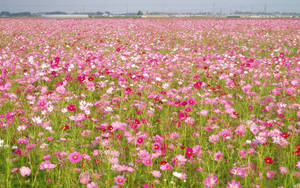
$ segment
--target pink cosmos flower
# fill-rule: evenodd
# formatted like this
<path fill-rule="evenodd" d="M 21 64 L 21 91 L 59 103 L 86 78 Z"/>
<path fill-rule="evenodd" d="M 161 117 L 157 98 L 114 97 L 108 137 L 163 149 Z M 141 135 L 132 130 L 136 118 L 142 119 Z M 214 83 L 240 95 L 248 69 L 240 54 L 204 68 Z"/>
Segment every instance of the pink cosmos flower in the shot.
<path fill-rule="evenodd" d="M 189 107 L 187 107 L 183 110 L 186 112 L 192 112 L 192 108 L 188 106 Z"/>
<path fill-rule="evenodd" d="M 19 170 L 19 171 L 21 175 L 21 176 L 26 177 L 24 176 L 29 176 L 31 173 L 31 169 L 25 166 L 22 166 Z"/>
<path fill-rule="evenodd" d="M 116 184 L 121 185 L 123 185 L 126 180 L 124 177 L 125 176 L 121 176 L 119 175 L 114 178 Z"/>
<path fill-rule="evenodd" d="M 83 154 L 82 157 L 82 159 L 87 161 L 91 161 L 91 157 L 89 155 L 85 154 Z"/>
<path fill-rule="evenodd" d="M 66 75 L 65 78 L 66 81 L 71 81 L 72 79 L 71 75 Z"/>
<path fill-rule="evenodd" d="M 136 144 L 140 145 L 144 143 L 144 138 L 141 136 L 136 139 Z"/>
<path fill-rule="evenodd" d="M 192 98 L 189 98 L 187 101 L 189 105 L 195 105 L 196 103 L 196 99 Z"/>
<path fill-rule="evenodd" d="M 70 153 L 68 157 L 69 161 L 72 163 L 77 163 L 81 161 L 82 157 L 80 153 L 78 152 L 73 152 L 75 153 Z"/>
<path fill-rule="evenodd" d="M 186 156 L 181 155 L 177 155 L 174 159 L 173 157 L 174 161 L 174 164 L 181 166 L 184 166 L 186 161 L 188 160 L 184 157 Z"/>
<path fill-rule="evenodd" d="M 186 150 L 186 154 L 187 158 L 189 158 L 193 156 L 193 149 L 188 147 Z"/>
<path fill-rule="evenodd" d="M 286 174 L 288 170 L 287 169 L 286 167 L 281 167 L 279 168 L 281 173 L 284 174 Z"/>
<path fill-rule="evenodd" d="M 206 110 L 201 110 L 200 113 L 201 115 L 206 117 L 208 115 L 208 111 Z"/>
<path fill-rule="evenodd" d="M 28 144 L 26 147 L 27 151 L 28 150 L 36 148 L 36 144 Z"/>
<path fill-rule="evenodd" d="M 246 177 L 246 173 L 245 168 L 235 167 L 234 166 L 231 170 L 230 168 L 230 172 L 235 175 L 237 175 L 241 177 Z"/>
<path fill-rule="evenodd" d="M 27 145 L 29 142 L 28 138 L 25 137 L 23 138 L 18 139 L 17 143 L 20 144 Z"/>
<path fill-rule="evenodd" d="M 13 168 L 11 171 L 11 173 L 14 173 L 18 171 L 20 169 L 16 168 Z"/>
<path fill-rule="evenodd" d="M 275 173 L 273 172 L 275 171 L 268 171 L 266 174 L 267 178 L 273 178 Z"/>
<path fill-rule="evenodd" d="M 204 82 L 199 81 L 195 83 L 194 86 L 196 89 L 200 89 L 203 83 Z"/>
<path fill-rule="evenodd" d="M 152 170 L 154 171 L 151 171 L 151 174 L 154 176 L 152 177 L 160 178 L 161 176 L 161 175 L 160 171 L 156 170 Z"/>
<path fill-rule="evenodd" d="M 88 184 L 87 187 L 88 188 L 98 188 L 98 184 L 96 182 L 92 182 Z"/>
<path fill-rule="evenodd" d="M 297 168 L 300 169 L 300 161 L 298 161 L 296 165 Z"/>
<path fill-rule="evenodd" d="M 143 158 L 143 162 L 146 166 L 150 166 L 152 163 L 152 159 L 150 158 L 145 158 L 144 160 Z"/>
<path fill-rule="evenodd" d="M 160 144 L 156 143 L 154 143 L 152 147 L 153 150 L 158 151 L 159 151 L 161 147 Z"/>
<path fill-rule="evenodd" d="M 173 168 L 173 166 L 168 163 L 164 164 L 163 163 L 160 167 L 161 170 L 163 171 L 168 170 L 172 170 Z"/>
<path fill-rule="evenodd" d="M 242 185 L 241 187 L 240 182 L 233 179 L 231 182 L 228 182 L 226 188 L 242 188 Z"/>
<path fill-rule="evenodd" d="M 219 140 L 219 136 L 217 135 L 213 135 L 209 136 L 209 142 L 214 143 L 218 142 Z"/>
<path fill-rule="evenodd" d="M 82 83 L 83 83 L 85 79 L 85 75 L 79 75 L 77 78 L 78 81 Z"/>
<path fill-rule="evenodd" d="M 245 134 L 245 130 L 243 126 L 239 126 L 235 131 L 236 134 L 243 135 Z"/>
<path fill-rule="evenodd" d="M 58 86 L 56 89 L 56 92 L 60 94 L 64 94 L 65 92 L 65 87 L 61 85 L 62 86 Z"/>
<path fill-rule="evenodd" d="M 242 158 L 246 158 L 246 151 L 243 149 L 241 149 L 239 153 L 240 157 Z"/>
<path fill-rule="evenodd" d="M 119 163 L 119 159 L 114 157 L 110 159 L 110 163 L 113 164 L 118 164 Z"/>
<path fill-rule="evenodd" d="M 40 169 L 43 170 L 49 170 L 57 167 L 56 166 L 56 165 L 51 163 L 50 161 L 45 161 L 40 164 Z"/>
<path fill-rule="evenodd" d="M 148 157 L 149 157 L 150 154 L 149 153 L 147 150 L 140 150 L 138 154 L 138 156 L 140 159 L 144 159 Z"/>
<path fill-rule="evenodd" d="M 223 158 L 223 153 L 219 151 L 220 152 L 216 152 L 214 156 L 214 160 L 217 161 L 218 161 Z"/>
<path fill-rule="evenodd" d="M 43 157 L 44 160 L 49 160 L 51 157 L 51 155 L 46 155 L 44 156 Z"/>
<path fill-rule="evenodd" d="M 100 154 L 100 151 L 98 150 L 94 150 L 93 152 L 93 156 L 96 156 Z"/>
<path fill-rule="evenodd" d="M 215 176 L 212 174 L 211 174 L 203 181 L 205 182 L 203 182 L 206 188 L 210 188 L 216 185 L 217 185 L 218 181 L 218 180 L 217 176 Z"/>
<path fill-rule="evenodd" d="M 176 132 L 172 132 L 170 135 L 171 140 L 172 139 L 174 139 L 178 138 L 179 134 Z"/>
<path fill-rule="evenodd" d="M 84 172 L 79 175 L 80 183 L 84 184 L 88 184 L 91 180 L 90 177 L 91 179 L 91 174 L 88 172 Z"/>
<path fill-rule="evenodd" d="M 71 104 L 66 108 L 70 111 L 76 111 L 76 106 L 72 104 Z"/>

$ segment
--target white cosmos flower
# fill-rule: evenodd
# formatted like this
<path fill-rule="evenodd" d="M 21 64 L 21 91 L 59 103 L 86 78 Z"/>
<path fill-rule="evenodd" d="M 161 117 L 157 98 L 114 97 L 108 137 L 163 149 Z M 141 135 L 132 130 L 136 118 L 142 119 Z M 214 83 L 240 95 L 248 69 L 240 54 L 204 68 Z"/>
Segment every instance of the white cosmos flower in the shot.
<path fill-rule="evenodd" d="M 0 139 L 0 147 L 2 147 L 4 143 L 4 140 Z"/>
<path fill-rule="evenodd" d="M 17 130 L 20 132 L 26 129 L 26 126 L 25 125 L 21 125 L 17 127 Z"/>
<path fill-rule="evenodd" d="M 175 172 L 174 170 L 173 175 L 174 176 L 178 178 L 181 178 L 182 177 L 182 173 L 178 172 Z"/>

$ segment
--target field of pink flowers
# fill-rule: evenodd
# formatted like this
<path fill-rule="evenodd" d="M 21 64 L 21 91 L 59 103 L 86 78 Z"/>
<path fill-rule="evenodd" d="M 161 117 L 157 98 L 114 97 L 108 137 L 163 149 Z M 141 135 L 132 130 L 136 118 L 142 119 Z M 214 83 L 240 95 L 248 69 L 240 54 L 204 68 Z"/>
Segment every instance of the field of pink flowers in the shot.
<path fill-rule="evenodd" d="M 0 187 L 114 187 L 125 187 L 148 188 L 152 187 L 231 188 L 291 188 L 300 186 L 300 44 L 300 19 L 0 19 Z"/>

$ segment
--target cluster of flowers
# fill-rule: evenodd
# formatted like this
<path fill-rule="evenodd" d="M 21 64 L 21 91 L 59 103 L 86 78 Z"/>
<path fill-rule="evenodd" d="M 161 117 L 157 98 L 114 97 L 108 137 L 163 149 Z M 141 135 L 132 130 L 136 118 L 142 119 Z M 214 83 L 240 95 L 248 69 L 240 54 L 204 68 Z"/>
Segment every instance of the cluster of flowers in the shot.
<path fill-rule="evenodd" d="M 300 121 L 300 59 L 299 41 L 300 23 L 299 19 L 136 19 L 85 19 L 79 20 L 33 19 L 0 19 L 0 160 L 0 166 L 8 170 L 0 171 L 0 182 L 12 182 L 19 186 L 39 186 L 60 187 L 66 185 L 74 187 L 79 183 L 89 188 L 106 187 L 166 187 L 171 185 L 175 187 L 225 187 L 229 188 L 252 187 L 291 187 L 299 183 L 300 169 L 300 150 L 299 143 Z"/>

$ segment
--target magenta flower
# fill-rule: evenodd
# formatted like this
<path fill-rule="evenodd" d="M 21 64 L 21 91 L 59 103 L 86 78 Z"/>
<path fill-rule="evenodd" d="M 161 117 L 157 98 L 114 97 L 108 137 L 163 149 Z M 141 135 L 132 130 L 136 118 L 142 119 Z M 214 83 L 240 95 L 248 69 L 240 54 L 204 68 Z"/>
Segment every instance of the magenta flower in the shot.
<path fill-rule="evenodd" d="M 31 169 L 25 166 L 22 166 L 19 170 L 19 171 L 21 175 L 21 176 L 26 177 L 24 176 L 29 176 L 31 173 Z"/>
<path fill-rule="evenodd" d="M 160 144 L 156 143 L 154 143 L 152 147 L 153 150 L 158 151 L 159 151 L 161 147 Z"/>
<path fill-rule="evenodd" d="M 195 105 L 196 103 L 196 99 L 192 98 L 189 98 L 187 101 L 189 105 Z"/>
<path fill-rule="evenodd" d="M 223 153 L 219 151 L 220 152 L 216 152 L 214 156 L 214 160 L 217 161 L 221 160 L 223 157 Z"/>
<path fill-rule="evenodd" d="M 70 111 L 76 111 L 76 106 L 72 104 L 71 104 L 66 108 Z"/>
<path fill-rule="evenodd" d="M 136 139 L 136 144 L 140 145 L 144 143 L 144 138 L 141 136 Z"/>
<path fill-rule="evenodd" d="M 196 89 L 200 89 L 203 83 L 204 82 L 199 81 L 195 83 L 194 86 Z"/>
<path fill-rule="evenodd" d="M 75 153 L 70 153 L 68 157 L 69 161 L 72 163 L 77 163 L 81 161 L 82 157 L 80 153 L 78 152 L 73 152 Z"/>
<path fill-rule="evenodd" d="M 123 185 L 126 180 L 124 177 L 125 176 L 119 176 L 121 175 L 117 176 L 114 178 L 116 184 L 121 185 Z"/>
<path fill-rule="evenodd" d="M 82 83 L 85 79 L 85 75 L 81 75 L 77 77 L 77 80 Z"/>
<path fill-rule="evenodd" d="M 186 154 L 187 158 L 189 158 L 193 156 L 193 149 L 188 147 L 186 150 Z"/>

